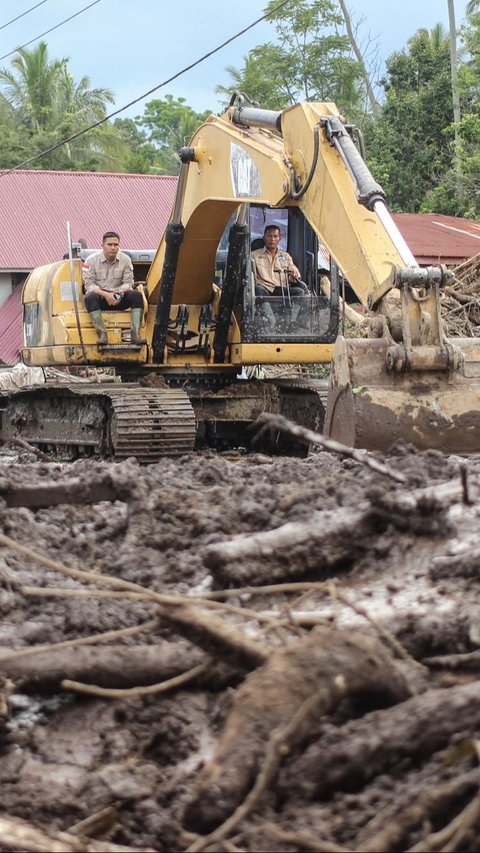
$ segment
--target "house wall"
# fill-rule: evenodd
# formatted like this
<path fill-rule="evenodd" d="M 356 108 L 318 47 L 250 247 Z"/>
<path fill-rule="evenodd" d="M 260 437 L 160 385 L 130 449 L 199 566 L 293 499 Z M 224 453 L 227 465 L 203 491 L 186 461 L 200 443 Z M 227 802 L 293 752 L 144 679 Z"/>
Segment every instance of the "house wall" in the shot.
<path fill-rule="evenodd" d="M 12 292 L 12 273 L 0 271 L 0 306 L 5 302 Z"/>

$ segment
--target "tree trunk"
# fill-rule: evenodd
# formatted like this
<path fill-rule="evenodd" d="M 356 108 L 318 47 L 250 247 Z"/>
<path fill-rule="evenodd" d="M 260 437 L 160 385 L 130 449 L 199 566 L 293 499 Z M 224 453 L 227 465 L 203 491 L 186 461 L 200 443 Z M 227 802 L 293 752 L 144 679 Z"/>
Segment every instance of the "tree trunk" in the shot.
<path fill-rule="evenodd" d="M 354 54 L 362 69 L 367 97 L 373 115 L 376 119 L 380 113 L 380 106 L 375 96 L 372 83 L 362 54 L 358 44 L 356 40 L 352 25 L 351 16 L 344 0 L 338 0 L 344 19 L 348 37 Z"/>
<path fill-rule="evenodd" d="M 456 30 L 454 0 L 447 0 L 449 22 L 450 44 L 451 74 L 452 96 L 454 128 L 454 140 L 455 144 L 454 161 L 456 184 L 456 191 L 457 199 L 460 201 L 463 195 L 462 184 L 462 173 L 459 148 L 460 148 L 461 138 L 459 129 L 460 117 L 460 98 L 458 89 L 457 74 L 457 53 Z"/>

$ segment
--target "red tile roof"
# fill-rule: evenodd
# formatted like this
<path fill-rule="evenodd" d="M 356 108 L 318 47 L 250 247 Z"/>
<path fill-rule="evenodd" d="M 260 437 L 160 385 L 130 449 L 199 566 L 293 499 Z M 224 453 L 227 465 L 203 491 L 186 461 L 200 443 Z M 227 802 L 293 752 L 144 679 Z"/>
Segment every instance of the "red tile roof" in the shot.
<path fill-rule="evenodd" d="M 397 213 L 392 215 L 407 244 L 420 265 L 436 264 L 441 263 L 451 266 L 455 266 L 480 252 L 480 222 L 439 214 L 415 214 Z"/>
<path fill-rule="evenodd" d="M 61 259 L 68 248 L 66 222 L 70 221 L 72 240 L 86 239 L 88 247 L 100 249 L 102 233 L 110 229 L 120 231 L 122 249 L 156 249 L 167 224 L 173 204 L 177 181 L 176 176 L 24 170 L 19 170 L 0 176 L 0 209 L 3 213 L 0 237 L 0 270 L 27 270 Z"/>
<path fill-rule="evenodd" d="M 23 344 L 23 331 L 22 326 L 23 308 L 21 299 L 22 293 L 22 286 L 16 287 L 6 301 L 2 304 L 0 312 L 0 363 L 10 366 L 14 365 L 20 361 L 20 350 Z"/>

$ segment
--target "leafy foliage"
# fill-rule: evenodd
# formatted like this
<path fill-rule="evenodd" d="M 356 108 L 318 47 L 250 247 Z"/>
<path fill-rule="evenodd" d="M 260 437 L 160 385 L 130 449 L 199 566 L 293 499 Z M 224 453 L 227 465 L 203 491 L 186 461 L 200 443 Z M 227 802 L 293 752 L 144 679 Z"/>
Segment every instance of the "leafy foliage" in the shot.
<path fill-rule="evenodd" d="M 144 115 L 135 119 L 140 126 L 148 128 L 148 142 L 154 146 L 155 151 L 154 164 L 155 170 L 163 174 L 177 174 L 180 166 L 179 150 L 186 145 L 198 127 L 210 115 L 208 111 L 204 113 L 197 113 L 187 105 L 184 98 L 176 99 L 168 93 L 165 98 L 152 100 L 146 104 Z"/>
<path fill-rule="evenodd" d="M 419 210 L 428 192 L 448 170 L 452 162 L 451 141 L 447 130 L 452 122 L 449 39 L 439 24 L 430 32 L 422 28 L 408 41 L 408 50 L 395 53 L 387 60 L 387 75 L 383 82 L 386 98 L 379 120 L 368 127 L 367 135 L 370 168 L 383 185 L 393 209 L 414 212 Z"/>
<path fill-rule="evenodd" d="M 84 134 L 79 133 L 85 128 L 103 120 L 106 115 L 106 104 L 114 102 L 113 93 L 107 89 L 91 89 L 89 78 L 85 76 L 76 84 L 69 71 L 67 59 L 49 61 L 47 45 L 42 41 L 33 50 L 19 49 L 11 62 L 11 69 L 0 69 L 0 167 L 10 168 L 22 161 L 46 151 L 62 140 L 80 134 L 76 138 L 32 163 L 33 168 L 74 169 L 112 169 L 127 152 L 122 138 L 114 132 L 112 125 L 101 125 Z"/>
<path fill-rule="evenodd" d="M 227 70 L 232 78 L 232 86 L 217 86 L 218 93 L 230 96 L 236 90 L 244 91 L 264 108 L 280 109 L 302 100 L 335 101 L 341 110 L 351 118 L 358 112 L 361 99 L 362 67 L 350 54 L 350 44 L 347 36 L 340 31 L 343 21 L 336 4 L 330 0 L 297 0 L 296 4 L 288 4 L 275 12 L 270 19 L 276 31 L 277 41 L 258 46 L 247 55 L 243 68 L 238 70 L 229 66 Z M 277 4 L 275 0 L 267 4 L 267 11 L 272 11 Z"/>

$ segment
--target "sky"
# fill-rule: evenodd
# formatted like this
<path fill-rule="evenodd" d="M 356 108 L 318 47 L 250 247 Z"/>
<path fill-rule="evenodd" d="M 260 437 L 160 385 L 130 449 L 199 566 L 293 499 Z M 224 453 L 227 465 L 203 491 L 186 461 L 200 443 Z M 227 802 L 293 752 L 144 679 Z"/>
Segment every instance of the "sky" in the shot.
<path fill-rule="evenodd" d="M 227 66 L 242 68 L 244 58 L 251 49 L 275 38 L 274 27 L 264 20 L 191 70 L 146 97 L 142 96 L 250 25 L 263 15 L 265 0 L 244 0 L 240 3 L 232 3 L 227 0 L 209 0 L 201 5 L 195 0 L 107 0 L 19 0 L 0 0 L 0 67 L 9 69 L 12 55 L 6 55 L 25 44 L 29 50 L 37 45 L 41 34 L 53 27 L 58 27 L 41 38 L 47 43 L 51 59 L 68 58 L 70 70 L 76 82 L 86 75 L 92 88 L 106 88 L 114 91 L 115 103 L 108 112 L 122 109 L 118 117 L 134 117 L 142 114 L 148 101 L 171 93 L 176 99 L 182 97 L 195 111 L 221 111 L 221 98 L 215 91 L 216 85 L 230 86 L 231 78 L 226 70 Z M 402 0 L 401 4 L 387 0 L 347 0 L 353 17 L 362 21 L 359 32 L 360 43 L 375 43 L 380 60 L 405 47 L 409 38 L 420 28 L 430 29 L 440 22 L 448 29 L 447 0 Z M 467 0 L 455 0 L 457 28 L 463 21 Z M 56 25 L 83 9 L 80 15 L 60 26 Z M 124 110 L 127 104 L 139 98 L 139 102 Z M 8 23 L 21 14 L 19 21 Z"/>

